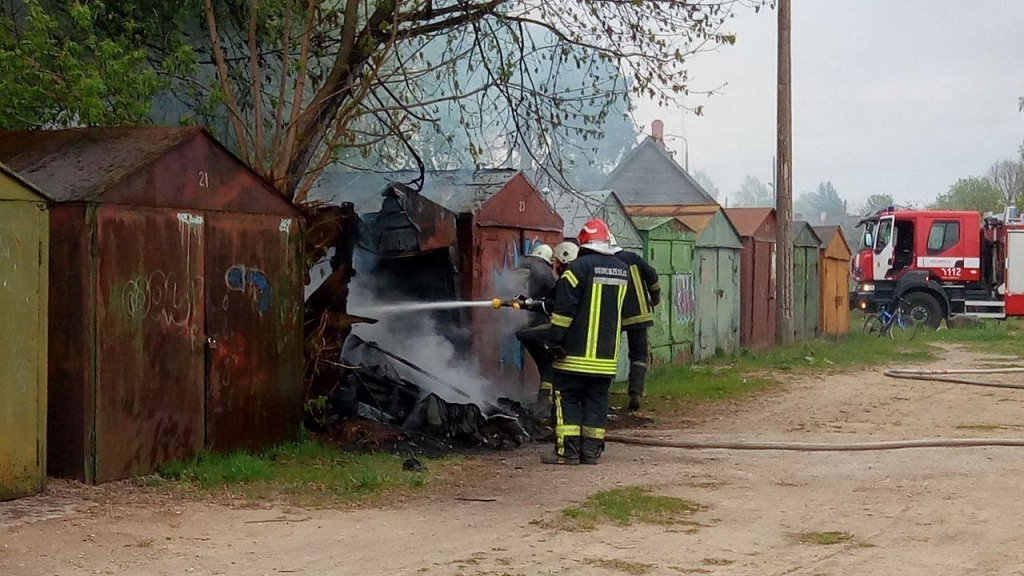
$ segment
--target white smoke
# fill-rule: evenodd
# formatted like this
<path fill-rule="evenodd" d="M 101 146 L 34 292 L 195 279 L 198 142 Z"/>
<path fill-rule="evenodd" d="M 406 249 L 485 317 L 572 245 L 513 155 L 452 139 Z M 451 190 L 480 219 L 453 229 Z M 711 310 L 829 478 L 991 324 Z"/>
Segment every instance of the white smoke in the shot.
<path fill-rule="evenodd" d="M 382 348 L 416 365 L 445 382 L 464 391 L 470 396 L 470 400 L 427 378 L 418 377 L 414 380 L 447 401 L 461 403 L 471 401 L 483 407 L 488 402 L 493 403 L 499 396 L 508 395 L 508 390 L 482 376 L 479 359 L 472 356 L 472 336 L 469 325 L 469 314 L 454 314 L 440 315 L 422 311 L 416 312 L 392 313 L 381 315 L 377 324 L 358 324 L 353 327 L 353 334 L 367 341 L 375 342 Z M 408 285 L 400 289 L 385 275 L 377 276 L 373 274 L 375 258 L 365 251 L 356 250 L 355 268 L 358 272 L 350 286 L 348 309 L 351 314 L 374 317 L 373 310 L 386 305 L 410 301 Z M 487 310 L 483 312 L 494 315 L 493 329 L 509 337 L 527 321 L 526 313 L 505 308 L 500 310 Z M 498 274 L 498 287 L 496 296 L 510 298 L 523 291 L 525 284 L 524 276 L 510 272 Z M 452 325 L 439 323 L 438 317 L 461 317 L 465 322 Z M 416 278 L 403 278 L 402 282 L 416 282 Z M 406 373 L 405 367 L 399 366 L 401 372 Z"/>

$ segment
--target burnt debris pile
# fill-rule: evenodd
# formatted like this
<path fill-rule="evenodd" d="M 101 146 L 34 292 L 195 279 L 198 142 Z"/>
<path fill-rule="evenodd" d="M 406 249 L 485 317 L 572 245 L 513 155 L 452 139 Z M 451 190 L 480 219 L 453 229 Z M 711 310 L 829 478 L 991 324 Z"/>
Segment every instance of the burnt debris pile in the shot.
<path fill-rule="evenodd" d="M 311 426 L 339 442 L 370 450 L 429 453 L 484 447 L 494 449 L 515 448 L 528 441 L 540 439 L 550 433 L 550 429 L 541 424 L 518 402 L 504 398 L 489 400 L 477 397 L 373 342 L 352 334 L 346 339 L 338 370 L 338 384 L 325 400 Z"/>

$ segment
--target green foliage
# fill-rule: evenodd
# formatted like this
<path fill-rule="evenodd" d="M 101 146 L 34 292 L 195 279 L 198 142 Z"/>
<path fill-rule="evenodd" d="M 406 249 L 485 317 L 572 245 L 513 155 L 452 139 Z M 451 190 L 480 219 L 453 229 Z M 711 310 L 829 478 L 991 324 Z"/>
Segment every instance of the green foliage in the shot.
<path fill-rule="evenodd" d="M 773 191 L 756 177 L 752 175 L 747 175 L 742 183 L 740 190 L 733 195 L 731 205 L 735 207 L 775 207 L 775 200 Z"/>
<path fill-rule="evenodd" d="M 846 208 L 845 203 L 839 195 L 831 182 L 821 182 L 815 192 L 803 194 L 794 204 L 794 212 L 802 214 L 804 220 L 817 224 L 825 222 L 833 221 L 846 215 Z"/>
<path fill-rule="evenodd" d="M 865 199 L 864 203 L 860 209 L 860 214 L 865 215 L 875 213 L 888 207 L 896 204 L 892 195 L 888 194 L 874 194 L 869 196 Z"/>
<path fill-rule="evenodd" d="M 1003 195 L 992 183 L 989 179 L 980 177 L 971 177 L 960 179 L 951 186 L 948 192 L 939 195 L 930 208 L 938 210 L 968 210 L 984 212 L 991 211 L 998 213 L 1002 212 L 1004 200 Z"/>
<path fill-rule="evenodd" d="M 100 0 L 55 0 L 44 4 L 39 0 L 25 0 L 19 10 L 13 7 L 0 8 L 3 21 L 0 25 L 0 128 L 23 129 L 85 125 L 139 124 L 146 121 L 152 99 L 163 85 L 156 71 L 149 64 L 146 53 L 132 38 L 133 22 L 120 22 L 124 35 L 108 36 L 97 32 L 109 16 L 106 3 Z"/>
<path fill-rule="evenodd" d="M 363 501 L 393 490 L 423 488 L 429 480 L 423 473 L 403 470 L 401 457 L 384 454 L 360 454 L 341 451 L 337 448 L 310 441 L 280 445 L 259 455 L 242 452 L 220 455 L 204 452 L 187 461 L 171 463 L 160 468 L 158 480 L 148 479 L 143 484 L 150 485 L 164 483 L 188 491 L 202 493 L 224 493 L 248 499 L 283 499 L 305 505 L 319 505 L 341 502 Z M 430 467 L 443 467 L 448 461 L 431 460 Z"/>

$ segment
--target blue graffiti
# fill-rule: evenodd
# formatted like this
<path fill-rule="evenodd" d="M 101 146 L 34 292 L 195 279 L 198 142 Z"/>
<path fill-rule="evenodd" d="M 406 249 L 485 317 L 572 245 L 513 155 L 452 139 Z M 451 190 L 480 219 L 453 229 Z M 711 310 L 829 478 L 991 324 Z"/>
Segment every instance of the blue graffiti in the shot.
<path fill-rule="evenodd" d="M 241 292 L 250 294 L 259 312 L 264 313 L 269 311 L 273 296 L 272 289 L 263 271 L 255 268 L 247 268 L 242 265 L 235 265 L 227 270 L 225 277 L 226 286 L 229 290 Z"/>

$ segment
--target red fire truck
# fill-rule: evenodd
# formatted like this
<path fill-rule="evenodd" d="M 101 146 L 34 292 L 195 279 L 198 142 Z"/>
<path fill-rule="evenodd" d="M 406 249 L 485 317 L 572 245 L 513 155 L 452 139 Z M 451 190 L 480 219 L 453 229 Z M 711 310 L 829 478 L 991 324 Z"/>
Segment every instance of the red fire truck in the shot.
<path fill-rule="evenodd" d="M 873 313 L 880 305 L 890 305 L 899 297 L 906 315 L 933 328 L 938 327 L 942 319 L 962 315 L 990 318 L 1024 315 L 1024 222 L 1015 208 L 1009 208 L 1001 215 L 964 211 L 898 210 L 891 207 L 862 219 L 857 225 L 863 228 L 859 248 L 851 263 L 852 275 L 857 285 L 850 298 L 851 306 Z"/>

